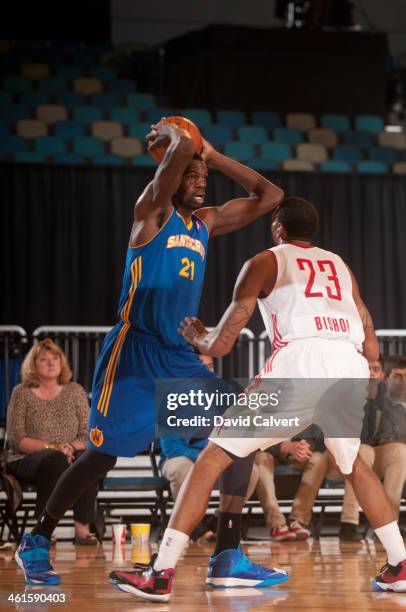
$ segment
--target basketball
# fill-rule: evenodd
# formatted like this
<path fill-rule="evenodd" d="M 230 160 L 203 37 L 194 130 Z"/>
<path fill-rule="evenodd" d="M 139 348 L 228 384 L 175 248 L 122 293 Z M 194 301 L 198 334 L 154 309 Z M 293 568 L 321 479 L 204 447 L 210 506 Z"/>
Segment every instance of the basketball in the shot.
<path fill-rule="evenodd" d="M 171 116 L 167 117 L 164 117 L 165 122 L 173 124 L 185 130 L 190 134 L 194 144 L 195 153 L 200 155 L 202 151 L 202 137 L 199 128 L 190 120 L 181 116 Z M 161 162 L 165 154 L 167 146 L 163 145 L 160 145 L 149 150 L 150 154 L 157 163 Z"/>

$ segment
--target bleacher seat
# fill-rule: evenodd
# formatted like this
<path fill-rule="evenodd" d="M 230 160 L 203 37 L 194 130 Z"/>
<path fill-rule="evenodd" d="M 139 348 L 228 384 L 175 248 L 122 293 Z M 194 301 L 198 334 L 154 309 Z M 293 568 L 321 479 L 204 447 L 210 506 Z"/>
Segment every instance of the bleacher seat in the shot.
<path fill-rule="evenodd" d="M 90 96 L 102 91 L 103 91 L 103 85 L 101 80 L 96 78 L 86 77 L 79 77 L 73 81 L 73 90 L 81 94 L 86 96 Z"/>
<path fill-rule="evenodd" d="M 332 154 L 334 159 L 341 161 L 352 162 L 357 162 L 362 160 L 362 154 L 359 148 L 353 146 L 347 145 L 338 145 L 332 149 Z"/>
<path fill-rule="evenodd" d="M 224 144 L 224 154 L 230 157 L 239 161 L 246 161 L 251 159 L 255 157 L 255 149 L 253 145 L 248 143 L 244 143 L 239 141 L 232 141 Z"/>
<path fill-rule="evenodd" d="M 328 159 L 328 157 L 326 148 L 322 144 L 306 143 L 298 144 L 296 150 L 297 152 L 297 158 L 303 160 L 318 164 Z"/>
<path fill-rule="evenodd" d="M 123 158 L 116 155 L 110 154 L 103 154 L 105 155 L 96 156 L 92 159 L 92 163 L 95 165 L 124 165 L 125 162 Z"/>
<path fill-rule="evenodd" d="M 10 123 L 14 123 L 20 119 L 29 118 L 32 116 L 31 110 L 25 106 L 21 104 L 12 104 L 8 105 L 4 105 L 1 110 L 2 119 Z"/>
<path fill-rule="evenodd" d="M 374 139 L 372 134 L 368 132 L 364 131 L 356 130 L 350 130 L 342 133 L 341 135 L 343 144 L 360 147 L 371 147 L 374 143 Z"/>
<path fill-rule="evenodd" d="M 31 90 L 33 85 L 31 80 L 21 76 L 10 76 L 5 79 L 3 87 L 7 92 L 14 94 L 19 94 L 27 90 Z"/>
<path fill-rule="evenodd" d="M 73 119 L 77 122 L 85 124 L 89 124 L 95 121 L 103 120 L 103 114 L 101 110 L 95 107 L 91 106 L 80 106 L 73 109 Z"/>
<path fill-rule="evenodd" d="M 28 150 L 28 144 L 27 140 L 19 136 L 13 135 L 9 135 L 0 140 L 0 155 L 3 159 L 4 156 L 13 155 Z"/>
<path fill-rule="evenodd" d="M 146 115 L 146 120 L 152 124 L 159 122 L 162 117 L 167 116 L 172 116 L 177 115 L 176 111 L 172 108 L 166 107 L 154 107 L 156 108 L 151 108 L 147 110 Z"/>
<path fill-rule="evenodd" d="M 81 137 L 73 140 L 73 152 L 81 156 L 86 157 L 94 157 L 105 153 L 105 147 L 104 142 L 95 138 L 91 137 Z"/>
<path fill-rule="evenodd" d="M 233 130 L 229 126 L 225 126 L 216 124 L 213 124 L 202 127 L 202 131 L 203 135 L 214 147 L 218 147 L 223 145 L 227 142 L 233 140 Z"/>
<path fill-rule="evenodd" d="M 289 145 L 281 143 L 268 142 L 261 145 L 261 151 L 262 157 L 270 159 L 277 162 L 281 162 L 290 158 L 292 153 Z"/>
<path fill-rule="evenodd" d="M 82 53 L 82 47 L 80 41 L 58 40 L 54 40 L 50 42 L 50 51 L 51 53 L 68 57 L 73 55 Z"/>
<path fill-rule="evenodd" d="M 290 145 L 295 145 L 300 143 L 304 141 L 303 135 L 301 131 L 293 128 L 288 128 L 283 127 L 277 128 L 273 131 L 273 140 L 277 143 L 282 143 Z"/>
<path fill-rule="evenodd" d="M 145 167 L 152 167 L 156 169 L 157 165 L 157 164 L 153 158 L 149 155 L 138 155 L 132 159 L 132 163 L 134 166 Z"/>
<path fill-rule="evenodd" d="M 35 119 L 22 119 L 17 122 L 16 131 L 18 135 L 24 138 L 31 139 L 36 138 L 42 136 L 46 136 L 48 133 L 48 129 L 46 124 L 42 121 Z"/>
<path fill-rule="evenodd" d="M 384 129 L 384 121 L 380 116 L 376 115 L 357 115 L 355 118 L 355 126 L 357 130 L 361 130 L 375 134 L 377 134 Z"/>
<path fill-rule="evenodd" d="M 237 131 L 238 137 L 240 141 L 252 144 L 262 144 L 268 140 L 268 136 L 265 128 L 258 126 L 253 126 L 243 126 L 239 127 Z"/>
<path fill-rule="evenodd" d="M 335 131 L 340 133 L 342 132 L 349 131 L 351 128 L 350 120 L 347 115 L 337 114 L 324 114 L 321 118 L 321 126 Z"/>
<path fill-rule="evenodd" d="M 55 135 L 66 140 L 72 140 L 76 138 L 81 137 L 86 135 L 86 128 L 83 124 L 73 121 L 62 121 L 54 124 L 54 131 Z"/>
<path fill-rule="evenodd" d="M 150 123 L 146 122 L 139 122 L 129 125 L 128 129 L 128 133 L 129 137 L 134 137 L 144 141 L 147 134 L 151 132 L 151 127 Z"/>
<path fill-rule="evenodd" d="M 406 162 L 396 162 L 392 167 L 392 171 L 396 174 L 406 174 Z"/>
<path fill-rule="evenodd" d="M 51 76 L 51 72 L 49 66 L 44 63 L 26 63 L 21 65 L 21 75 L 26 78 L 34 80 L 47 78 Z"/>
<path fill-rule="evenodd" d="M 348 162 L 335 160 L 326 160 L 320 164 L 319 169 L 324 172 L 351 172 L 351 166 Z"/>
<path fill-rule="evenodd" d="M 34 108 L 38 106 L 43 105 L 49 104 L 50 100 L 50 96 L 45 92 L 35 90 L 23 92 L 20 99 L 22 104 L 29 108 Z"/>
<path fill-rule="evenodd" d="M 47 124 L 51 124 L 55 123 L 59 121 L 65 121 L 68 117 L 67 110 L 64 106 L 48 104 L 49 105 L 41 105 L 36 108 L 36 117 Z"/>
<path fill-rule="evenodd" d="M 289 159 L 282 162 L 282 169 L 289 171 L 313 171 L 316 167 L 309 161 L 297 159 Z"/>
<path fill-rule="evenodd" d="M 216 116 L 216 122 L 221 125 L 225 125 L 233 128 L 237 128 L 242 126 L 246 124 L 245 115 L 242 111 L 234 110 L 220 110 L 222 111 L 217 111 Z"/>
<path fill-rule="evenodd" d="M 63 164 L 69 164 L 80 165 L 85 163 L 85 157 L 81 155 L 74 153 L 66 153 L 62 154 L 57 154 L 53 156 L 52 161 L 56 163 Z"/>
<path fill-rule="evenodd" d="M 368 156 L 370 160 L 377 161 L 389 164 L 395 164 L 398 160 L 398 155 L 395 149 L 388 147 L 371 147 L 368 151 Z"/>
<path fill-rule="evenodd" d="M 55 95 L 55 102 L 65 107 L 70 108 L 80 106 L 85 104 L 85 100 L 84 96 L 76 92 L 70 91 L 65 91 Z"/>
<path fill-rule="evenodd" d="M 136 85 L 134 81 L 129 79 L 113 79 L 107 83 L 107 89 L 112 92 L 121 93 L 119 94 L 127 95 L 136 92 Z"/>
<path fill-rule="evenodd" d="M 127 138 L 123 137 L 121 138 L 117 138 L 111 141 L 110 142 L 110 147 L 111 153 L 127 158 L 133 157 L 139 155 L 143 154 L 143 148 L 142 144 L 140 140 L 136 138 Z"/>
<path fill-rule="evenodd" d="M 126 125 L 130 124 L 134 124 L 138 123 L 140 119 L 138 111 L 134 109 L 126 107 L 117 107 L 115 108 L 111 108 L 110 112 L 110 116 L 112 120 Z"/>
<path fill-rule="evenodd" d="M 279 113 L 270 111 L 254 111 L 251 115 L 251 120 L 252 124 L 264 127 L 270 129 L 274 129 L 282 126 L 282 122 Z"/>
<path fill-rule="evenodd" d="M 97 78 L 105 82 L 113 80 L 117 78 L 117 74 L 115 69 L 113 68 L 101 65 L 96 66 L 98 65 L 90 67 L 89 71 L 89 75 L 93 77 Z"/>
<path fill-rule="evenodd" d="M 49 78 L 43 79 L 39 81 L 39 90 L 49 94 L 56 94 L 60 93 L 69 89 L 67 81 L 61 78 L 57 77 L 52 77 L 54 78 Z"/>
<path fill-rule="evenodd" d="M 132 93 L 127 96 L 127 106 L 136 110 L 144 111 L 156 106 L 155 98 L 152 94 L 142 93 Z"/>
<path fill-rule="evenodd" d="M 313 130 L 309 132 L 308 137 L 310 142 L 316 144 L 320 144 L 328 148 L 332 148 L 338 144 L 338 139 L 337 132 L 331 129 L 327 128 L 319 128 Z"/>
<path fill-rule="evenodd" d="M 52 156 L 56 154 L 65 153 L 66 151 L 66 145 L 64 140 L 56 136 L 44 136 L 36 139 L 34 143 L 35 145 L 35 150 L 43 155 L 47 155 Z"/>
<path fill-rule="evenodd" d="M 58 65 L 55 69 L 55 73 L 57 77 L 64 79 L 66 81 L 72 81 L 85 75 L 83 73 L 83 67 L 76 65 Z"/>
<path fill-rule="evenodd" d="M 205 109 L 193 108 L 189 108 L 181 111 L 182 116 L 184 116 L 194 122 L 200 129 L 203 127 L 211 124 L 211 115 L 209 111 Z"/>
<path fill-rule="evenodd" d="M 121 138 L 123 135 L 123 128 L 121 124 L 115 121 L 100 120 L 92 123 L 90 127 L 91 127 L 91 135 L 94 137 L 104 141 L 110 141 L 116 138 Z"/>
<path fill-rule="evenodd" d="M 42 163 L 46 162 L 45 156 L 37 152 L 29 151 L 25 151 L 14 154 L 13 158 L 15 162 L 36 163 Z"/>
<path fill-rule="evenodd" d="M 388 172 L 388 168 L 385 163 L 374 161 L 360 161 L 357 165 L 357 169 L 358 173 L 367 173 L 380 174 Z"/>
<path fill-rule="evenodd" d="M 314 115 L 309 113 L 289 113 L 286 115 L 285 122 L 287 127 L 292 128 L 298 129 L 302 131 L 310 131 L 316 127 L 316 119 Z"/>
<path fill-rule="evenodd" d="M 406 134 L 404 131 L 400 132 L 393 132 L 381 131 L 377 136 L 378 144 L 381 146 L 388 146 L 398 150 L 406 150 Z"/>
<path fill-rule="evenodd" d="M 115 107 L 119 107 L 122 96 L 120 94 L 112 92 L 99 92 L 92 96 L 92 104 L 99 108 L 107 109 L 111 109 Z"/>
<path fill-rule="evenodd" d="M 273 170 L 277 170 L 279 167 L 278 163 L 268 158 L 260 157 L 256 158 L 248 161 L 247 165 L 253 169 L 260 171 L 260 172 L 265 171 Z"/>
<path fill-rule="evenodd" d="M 80 53 L 74 55 L 72 58 L 73 63 L 77 63 L 83 67 L 89 69 L 95 66 L 99 65 L 100 62 L 98 57 L 92 53 L 85 52 L 81 51 Z"/>

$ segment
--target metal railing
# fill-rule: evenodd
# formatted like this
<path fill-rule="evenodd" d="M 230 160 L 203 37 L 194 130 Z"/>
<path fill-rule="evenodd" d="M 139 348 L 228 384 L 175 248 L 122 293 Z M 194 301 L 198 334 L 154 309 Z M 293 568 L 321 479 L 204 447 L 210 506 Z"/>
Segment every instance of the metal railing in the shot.
<path fill-rule="evenodd" d="M 35 342 L 46 337 L 50 337 L 56 341 L 65 352 L 73 372 L 73 379 L 83 385 L 87 392 L 91 390 L 93 374 L 105 335 L 110 331 L 111 327 L 103 326 L 42 326 L 35 329 L 32 335 L 32 341 Z M 228 355 L 215 360 L 215 368 L 220 377 L 228 378 L 247 378 L 252 379 L 256 373 L 260 371 L 271 352 L 271 346 L 265 330 L 257 336 L 249 328 L 243 328 L 232 352 Z M 24 329 L 18 326 L 0 326 L 0 387 L 1 391 L 0 406 L 0 417 L 5 414 L 5 407 L 8 403 L 12 387 L 18 382 L 18 376 L 22 358 L 30 346 L 29 337 Z M 392 329 L 380 329 L 376 332 L 379 340 L 381 353 L 385 356 L 396 354 L 406 355 L 406 330 Z"/>

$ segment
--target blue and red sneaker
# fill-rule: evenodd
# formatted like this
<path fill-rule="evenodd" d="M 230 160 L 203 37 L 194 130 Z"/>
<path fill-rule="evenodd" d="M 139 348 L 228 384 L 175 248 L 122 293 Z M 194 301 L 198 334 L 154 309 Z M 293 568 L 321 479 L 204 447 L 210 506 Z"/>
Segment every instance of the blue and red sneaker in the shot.
<path fill-rule="evenodd" d="M 209 558 L 208 575 L 205 584 L 217 587 L 264 587 L 273 586 L 284 582 L 288 580 L 288 575 L 286 571 L 278 568 L 270 568 L 259 565 L 253 563 L 244 555 L 240 546 L 236 549 L 229 549 Z"/>
<path fill-rule="evenodd" d="M 49 553 L 51 546 L 51 542 L 44 537 L 38 534 L 34 536 L 30 534 L 24 534 L 20 544 L 15 554 L 15 559 L 18 565 L 24 572 L 26 583 L 29 585 L 56 585 L 60 584 L 61 580 L 59 576 L 53 569 L 49 559 Z"/>
<path fill-rule="evenodd" d="M 175 574 L 175 570 L 170 568 L 159 571 L 154 570 L 153 566 L 156 556 L 155 554 L 151 559 L 150 564 L 144 568 L 141 567 L 133 571 L 114 571 L 110 573 L 109 580 L 113 587 L 118 590 L 136 595 L 144 599 L 151 601 L 168 602 L 170 599 L 173 579 Z"/>
<path fill-rule="evenodd" d="M 387 563 L 381 568 L 380 573 L 372 582 L 372 585 L 375 590 L 383 591 L 406 592 L 406 559 L 395 566 L 392 566 Z"/>

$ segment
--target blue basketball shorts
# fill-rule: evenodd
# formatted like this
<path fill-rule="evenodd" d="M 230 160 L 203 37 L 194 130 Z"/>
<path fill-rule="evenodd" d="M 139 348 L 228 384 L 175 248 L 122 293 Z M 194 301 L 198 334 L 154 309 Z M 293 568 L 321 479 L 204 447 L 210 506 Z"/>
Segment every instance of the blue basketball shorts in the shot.
<path fill-rule="evenodd" d="M 178 348 L 166 347 L 159 338 L 135 330 L 130 325 L 118 323 L 105 338 L 94 375 L 89 424 L 89 449 L 117 456 L 131 457 L 146 449 L 155 436 L 155 379 L 176 379 L 216 378 L 216 374 L 207 368 L 189 346 Z"/>

